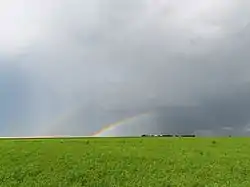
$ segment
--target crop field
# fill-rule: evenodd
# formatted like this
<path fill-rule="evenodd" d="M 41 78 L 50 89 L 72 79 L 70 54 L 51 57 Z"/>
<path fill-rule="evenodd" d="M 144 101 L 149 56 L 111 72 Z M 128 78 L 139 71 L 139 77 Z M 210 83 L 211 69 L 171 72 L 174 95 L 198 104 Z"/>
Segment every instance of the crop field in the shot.
<path fill-rule="evenodd" d="M 72 187 L 70 186 L 78 187 L 82 186 L 91 187 L 173 187 L 177 186 L 190 187 L 201 187 L 205 186 L 212 187 L 227 187 L 231 186 L 238 187 L 245 187 L 250 186 L 250 138 L 231 138 L 226 138 L 79 138 L 65 139 L 61 138 L 53 139 L 6 139 L 0 140 L 0 186 L 7 187 L 13 186 L 28 187 Z"/>

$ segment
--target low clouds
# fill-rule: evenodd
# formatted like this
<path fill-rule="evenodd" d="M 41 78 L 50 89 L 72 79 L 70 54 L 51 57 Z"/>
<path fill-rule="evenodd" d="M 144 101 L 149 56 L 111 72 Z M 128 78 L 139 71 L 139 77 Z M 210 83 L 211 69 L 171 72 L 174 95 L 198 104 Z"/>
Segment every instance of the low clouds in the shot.
<path fill-rule="evenodd" d="M 27 0 L 17 1 L 13 0 L 5 3 L 1 3 L 1 7 L 5 7 L 0 16 L 1 29 L 0 34 L 0 61 L 2 89 L 16 93 L 15 99 L 23 102 L 14 102 L 10 94 L 0 96 L 1 101 L 4 101 L 4 106 L 0 106 L 2 112 L 6 106 L 23 112 L 20 119 L 17 113 L 9 111 L 5 116 L 9 116 L 19 122 L 14 124 L 7 120 L 0 120 L 0 125 L 8 135 L 47 135 L 54 134 L 89 135 L 108 124 L 124 118 L 149 111 L 155 111 L 155 116 L 158 116 L 157 129 L 164 131 L 170 127 L 175 131 L 213 130 L 228 127 L 235 129 L 245 129 L 249 122 L 248 115 L 250 111 L 249 92 L 249 62 L 250 56 L 248 50 L 250 46 L 249 28 L 250 14 L 248 10 L 249 2 L 242 0 L 237 1 L 229 0 L 213 1 L 203 0 L 178 1 L 168 0 L 126 1 L 104 0 L 91 0 L 53 1 Z M 9 83 L 11 79 L 16 83 Z M 10 72 L 15 69 L 15 73 Z M 14 77 L 20 75 L 18 79 Z"/>

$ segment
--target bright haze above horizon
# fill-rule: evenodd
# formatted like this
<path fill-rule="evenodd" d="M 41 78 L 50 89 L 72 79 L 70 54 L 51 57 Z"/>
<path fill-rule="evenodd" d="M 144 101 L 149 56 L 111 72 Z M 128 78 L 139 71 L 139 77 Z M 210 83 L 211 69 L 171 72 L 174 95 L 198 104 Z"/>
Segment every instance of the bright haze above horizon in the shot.
<path fill-rule="evenodd" d="M 129 135 L 149 133 L 203 132 L 205 134 L 225 133 L 247 135 L 250 131 L 250 10 L 250 2 L 245 0 L 101 0 L 9 0 L 0 2 L 0 136 L 76 135 L 91 135 L 110 124 L 118 123 L 113 129 L 106 132 L 105 135 Z"/>

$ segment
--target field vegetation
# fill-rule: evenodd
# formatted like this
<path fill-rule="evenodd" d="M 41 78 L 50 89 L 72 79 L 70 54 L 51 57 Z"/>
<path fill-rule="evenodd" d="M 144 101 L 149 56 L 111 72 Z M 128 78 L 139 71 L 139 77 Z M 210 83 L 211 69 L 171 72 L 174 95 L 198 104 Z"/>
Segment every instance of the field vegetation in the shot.
<path fill-rule="evenodd" d="M 250 186 L 250 138 L 227 138 L 82 138 L 64 139 L 60 138 L 56 139 L 26 139 L 0 140 L 0 186 L 5 187 L 17 186 L 24 187 L 60 187 L 78 187 L 82 186 L 91 187 L 187 187 L 201 187 L 205 186 L 210 187 L 228 187 L 232 186 L 237 187 L 245 187 Z"/>

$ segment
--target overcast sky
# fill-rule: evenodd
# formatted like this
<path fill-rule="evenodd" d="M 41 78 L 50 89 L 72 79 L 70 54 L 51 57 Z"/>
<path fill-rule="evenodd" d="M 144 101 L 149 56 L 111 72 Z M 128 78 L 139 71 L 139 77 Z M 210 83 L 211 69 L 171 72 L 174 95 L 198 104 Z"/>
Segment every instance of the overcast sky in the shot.
<path fill-rule="evenodd" d="M 158 120 L 154 125 L 158 131 L 166 132 L 172 130 L 176 132 L 191 132 L 201 130 L 219 131 L 218 129 L 230 130 L 239 133 L 247 133 L 250 120 L 250 22 L 249 1 L 244 0 L 123 0 L 10 0 L 0 2 L 0 136 L 46 135 L 56 135 L 61 134 L 76 135 L 89 135 L 110 123 L 135 115 L 149 111 L 153 111 Z"/>

